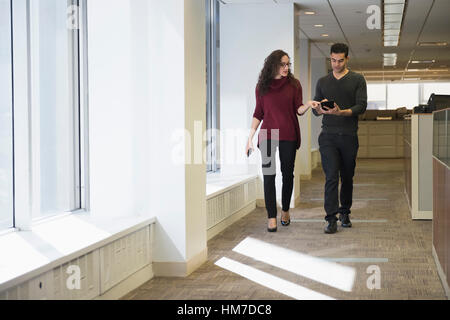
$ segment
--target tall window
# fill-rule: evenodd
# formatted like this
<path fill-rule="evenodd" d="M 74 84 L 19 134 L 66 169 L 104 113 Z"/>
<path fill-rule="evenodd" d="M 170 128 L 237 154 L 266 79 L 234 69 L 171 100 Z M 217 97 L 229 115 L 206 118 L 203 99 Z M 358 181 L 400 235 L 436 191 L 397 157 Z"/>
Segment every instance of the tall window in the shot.
<path fill-rule="evenodd" d="M 0 231 L 4 229 L 13 227 L 13 148 L 12 144 L 13 140 L 13 131 L 12 127 L 13 123 L 12 90 L 12 66 L 11 43 L 11 0 L 0 0 Z"/>
<path fill-rule="evenodd" d="M 376 110 L 378 109 L 383 110 L 381 109 L 386 109 L 386 85 L 384 84 L 368 84 L 367 87 L 368 100 L 368 104 L 367 108 Z"/>
<path fill-rule="evenodd" d="M 401 107 L 405 107 L 411 109 L 419 105 L 419 83 L 399 83 L 397 84 L 387 84 L 387 97 L 388 95 L 387 103 L 387 109 L 396 109 Z"/>
<path fill-rule="evenodd" d="M 408 109 L 412 109 L 420 104 L 427 104 L 429 98 L 432 93 L 439 94 L 450 95 L 450 82 L 434 82 L 406 83 L 400 82 L 398 83 L 391 83 L 387 84 L 383 83 L 370 83 L 367 85 L 368 97 L 368 109 L 376 109 L 380 110 L 395 109 L 402 107 L 407 107 Z"/>
<path fill-rule="evenodd" d="M 81 105 L 80 92 L 87 84 L 81 81 L 81 74 L 85 77 L 85 71 L 80 64 L 85 64 L 84 55 L 80 55 L 82 40 L 80 26 L 85 33 L 84 23 L 86 19 L 86 0 L 0 0 L 0 231 L 12 227 L 27 229 L 37 220 L 65 212 L 72 212 L 82 208 L 82 180 L 81 133 Z"/>
<path fill-rule="evenodd" d="M 207 82 L 207 110 L 206 119 L 208 136 L 206 156 L 208 172 L 215 172 L 220 170 L 220 140 L 218 135 L 220 128 L 220 24 L 219 20 L 220 14 L 220 4 L 218 0 L 206 0 L 206 32 Z"/>
<path fill-rule="evenodd" d="M 79 33 L 73 19 L 77 17 L 78 0 L 35 0 L 30 2 L 30 31 L 31 91 L 31 115 L 33 190 L 33 219 L 45 217 L 59 213 L 72 211 L 81 208 L 80 198 L 80 174 L 79 89 Z"/>
<path fill-rule="evenodd" d="M 450 95 L 450 83 L 448 82 L 442 82 L 440 83 L 424 83 L 423 85 L 423 89 L 422 102 L 420 103 L 426 104 L 430 98 L 431 94 L 446 95 Z"/>

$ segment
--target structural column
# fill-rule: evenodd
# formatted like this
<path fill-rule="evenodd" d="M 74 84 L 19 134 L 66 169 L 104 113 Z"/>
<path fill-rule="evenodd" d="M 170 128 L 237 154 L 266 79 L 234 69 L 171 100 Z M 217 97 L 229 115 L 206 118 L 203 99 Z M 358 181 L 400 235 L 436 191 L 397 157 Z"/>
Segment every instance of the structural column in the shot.
<path fill-rule="evenodd" d="M 304 115 L 300 117 L 300 126 L 302 141 L 299 157 L 300 163 L 300 175 L 302 179 L 311 179 L 311 119 L 312 111 L 308 110 Z M 300 39 L 299 44 L 299 56 L 296 58 L 299 59 L 299 77 L 303 90 L 303 102 L 305 103 L 309 100 L 311 100 L 310 90 L 311 84 L 310 58 L 311 48 L 309 39 Z"/>

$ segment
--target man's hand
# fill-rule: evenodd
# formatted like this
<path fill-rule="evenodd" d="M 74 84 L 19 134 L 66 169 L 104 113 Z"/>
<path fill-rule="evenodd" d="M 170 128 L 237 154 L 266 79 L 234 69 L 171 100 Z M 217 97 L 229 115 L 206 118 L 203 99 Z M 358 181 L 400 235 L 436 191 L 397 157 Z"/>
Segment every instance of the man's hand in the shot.
<path fill-rule="evenodd" d="M 341 111 L 340 107 L 336 104 L 336 102 L 334 103 L 334 107 L 335 108 L 326 110 L 322 108 L 321 108 L 323 112 L 323 114 L 339 115 Z M 321 102 L 329 101 L 326 99 L 322 101 Z"/>
<path fill-rule="evenodd" d="M 323 114 L 327 114 L 341 116 L 350 116 L 352 115 L 352 111 L 349 109 L 344 110 L 340 109 L 339 104 L 338 106 L 336 102 L 334 103 L 334 107 L 333 109 L 325 110 L 321 107 L 320 109 L 321 109 Z M 325 99 L 320 102 L 323 102 L 327 101 L 329 100 Z"/>

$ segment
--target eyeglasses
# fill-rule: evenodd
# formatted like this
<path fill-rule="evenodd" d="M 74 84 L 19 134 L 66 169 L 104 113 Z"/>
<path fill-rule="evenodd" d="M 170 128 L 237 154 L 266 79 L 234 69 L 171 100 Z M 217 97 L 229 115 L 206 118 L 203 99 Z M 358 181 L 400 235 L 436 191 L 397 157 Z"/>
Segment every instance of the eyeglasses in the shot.
<path fill-rule="evenodd" d="M 287 66 L 289 68 L 291 68 L 292 64 L 293 63 L 286 63 L 288 64 L 284 63 L 282 63 L 279 65 L 283 68 L 285 68 Z"/>

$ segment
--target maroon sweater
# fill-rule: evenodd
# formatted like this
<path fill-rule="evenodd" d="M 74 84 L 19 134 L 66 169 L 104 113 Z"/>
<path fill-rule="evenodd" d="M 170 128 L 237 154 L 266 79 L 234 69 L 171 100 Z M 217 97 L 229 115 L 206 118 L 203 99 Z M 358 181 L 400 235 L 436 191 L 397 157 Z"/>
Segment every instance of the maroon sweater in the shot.
<path fill-rule="evenodd" d="M 267 139 L 271 139 L 271 129 L 279 129 L 279 140 L 293 141 L 297 141 L 297 149 L 300 148 L 301 141 L 299 124 L 297 116 L 297 110 L 302 104 L 302 89 L 299 81 L 297 79 L 298 88 L 292 85 L 287 77 L 283 77 L 280 79 L 273 79 L 269 91 L 260 98 L 258 88 L 256 90 L 256 105 L 253 117 L 263 121 L 258 137 L 258 148 L 261 141 L 266 140 L 266 135 L 263 130 L 267 131 Z"/>

